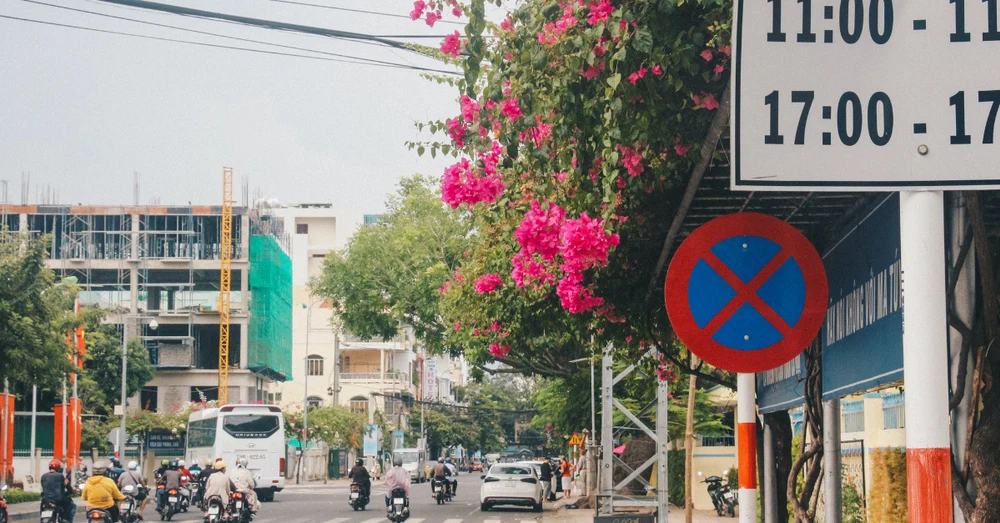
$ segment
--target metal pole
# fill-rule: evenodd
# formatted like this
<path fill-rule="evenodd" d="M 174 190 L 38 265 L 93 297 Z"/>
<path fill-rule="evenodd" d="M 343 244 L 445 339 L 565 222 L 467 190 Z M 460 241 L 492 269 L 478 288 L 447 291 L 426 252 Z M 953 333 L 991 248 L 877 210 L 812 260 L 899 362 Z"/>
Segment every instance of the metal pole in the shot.
<path fill-rule="evenodd" d="M 68 414 L 67 393 L 66 379 L 64 374 L 64 379 L 62 385 L 62 403 L 63 407 L 62 411 L 63 415 L 62 434 L 62 454 L 64 462 L 68 463 L 68 453 L 67 455 L 68 447 Z"/>
<path fill-rule="evenodd" d="M 764 478 L 764 523 L 778 523 L 777 510 L 777 479 L 775 457 L 773 443 L 773 434 L 770 425 L 764 423 L 764 459 L 764 470 L 763 474 Z"/>
<path fill-rule="evenodd" d="M 333 363 L 334 367 L 333 384 L 333 401 L 334 405 L 340 405 L 339 400 L 339 394 L 340 388 L 339 384 L 340 362 L 340 343 L 339 330 L 334 332 L 334 342 Z"/>
<path fill-rule="evenodd" d="M 658 521 L 663 522 L 668 522 L 669 495 L 668 484 L 669 477 L 668 470 L 669 443 L 668 432 L 669 392 L 669 380 L 658 380 L 657 412 L 656 419 L 657 450 L 658 454 L 657 467 L 657 499 Z"/>
<path fill-rule="evenodd" d="M 952 521 L 948 372 L 947 350 L 948 342 L 946 306 L 943 193 L 939 191 L 901 191 L 900 199 L 902 291 L 905 304 L 903 338 L 904 382 L 909 385 L 905 405 L 909 520 L 914 523 L 939 523 Z"/>
<path fill-rule="evenodd" d="M 9 420 L 13 414 L 9 411 L 9 383 L 7 378 L 4 379 L 4 387 L 2 399 L 2 407 L 0 411 L 4 414 L 1 420 L 2 424 L 2 445 L 0 445 L 0 463 L 2 463 L 2 467 L 0 467 L 0 484 L 6 485 L 7 479 L 7 471 L 11 464 L 7 462 L 7 450 L 9 434 Z"/>
<path fill-rule="evenodd" d="M 612 358 L 609 346 L 604 349 L 601 368 L 602 372 L 602 399 L 601 464 L 599 472 L 600 482 L 600 493 L 603 497 L 603 504 L 599 504 L 601 514 L 612 514 L 614 509 L 612 496 L 613 492 L 613 420 L 612 383 L 613 379 Z"/>
<path fill-rule="evenodd" d="M 126 421 L 127 381 L 127 362 L 128 328 L 127 330 L 128 320 L 123 325 L 122 350 L 122 370 L 121 393 L 121 407 L 122 407 L 120 424 L 119 445 L 119 459 L 124 461 L 125 455 L 125 448 L 127 439 L 126 430 Z"/>
<path fill-rule="evenodd" d="M 307 310 L 307 320 L 305 340 L 305 359 L 304 386 L 303 417 L 303 431 L 299 441 L 301 454 L 299 460 L 300 465 L 298 468 L 296 476 L 296 483 L 299 483 L 306 453 L 308 437 L 308 410 L 309 406 L 308 397 L 309 355 L 309 342 L 311 327 L 311 312 L 313 304 L 310 304 Z"/>
<path fill-rule="evenodd" d="M 842 518 L 841 449 L 840 432 L 840 400 L 837 398 L 823 402 L 823 458 L 825 501 L 825 523 L 839 523 Z"/>
<path fill-rule="evenodd" d="M 739 484 L 738 499 L 740 507 L 739 518 L 740 523 L 757 523 L 756 476 L 756 418 L 755 375 L 751 373 L 739 373 L 737 378 L 738 440 L 738 468 Z"/>
<path fill-rule="evenodd" d="M 38 480 L 35 452 L 36 446 L 37 410 L 37 385 L 33 385 L 32 392 L 32 411 L 31 418 L 30 441 L 30 468 L 32 476 L 37 482 Z"/>

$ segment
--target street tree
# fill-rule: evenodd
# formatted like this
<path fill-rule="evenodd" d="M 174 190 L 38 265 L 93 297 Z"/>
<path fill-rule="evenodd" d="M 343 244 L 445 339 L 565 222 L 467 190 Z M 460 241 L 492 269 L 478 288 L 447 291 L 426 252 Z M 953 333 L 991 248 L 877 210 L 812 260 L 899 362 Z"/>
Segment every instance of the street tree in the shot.
<path fill-rule="evenodd" d="M 121 391 L 122 351 L 119 333 L 117 327 L 101 322 L 107 311 L 94 308 L 86 308 L 81 311 L 80 320 L 84 328 L 87 351 L 81 376 L 81 394 L 87 410 L 101 414 L 113 414 L 113 406 L 120 403 Z M 155 377 L 155 368 L 150 361 L 148 351 L 139 339 L 131 339 L 128 344 L 126 392 L 129 398 L 140 392 L 143 386 Z"/>
<path fill-rule="evenodd" d="M 336 406 L 310 407 L 308 414 L 308 430 L 307 441 L 322 441 L 331 447 L 360 448 L 362 444 L 367 419 L 364 415 L 351 412 L 349 408 L 342 406 Z M 301 408 L 291 412 L 285 411 L 284 416 L 286 432 L 290 435 L 296 435 L 300 442 L 303 440 L 302 436 L 305 420 Z"/>
<path fill-rule="evenodd" d="M 333 299 L 339 311 L 339 319 L 347 331 L 364 339 L 389 339 L 399 334 L 400 325 L 410 325 L 423 345 L 435 352 L 442 351 L 444 336 L 448 327 L 442 320 L 439 309 L 440 289 L 461 261 L 467 246 L 468 227 L 461 215 L 442 204 L 434 182 L 420 174 L 401 179 L 398 192 L 388 198 L 385 213 L 377 224 L 361 228 L 352 236 L 343 252 L 331 252 L 324 263 L 323 272 L 312 284 L 313 293 Z"/>

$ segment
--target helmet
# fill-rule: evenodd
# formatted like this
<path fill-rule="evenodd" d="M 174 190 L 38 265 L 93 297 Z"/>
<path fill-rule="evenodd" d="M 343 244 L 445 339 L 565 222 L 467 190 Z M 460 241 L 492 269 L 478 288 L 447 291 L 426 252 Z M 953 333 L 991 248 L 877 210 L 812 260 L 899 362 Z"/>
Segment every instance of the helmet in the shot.
<path fill-rule="evenodd" d="M 204 467 L 207 468 L 211 467 L 213 462 L 212 461 L 210 458 L 204 460 Z"/>
<path fill-rule="evenodd" d="M 178 460 L 170 460 L 168 465 L 171 470 L 177 469 L 178 467 Z"/>
<path fill-rule="evenodd" d="M 184 468 L 185 466 L 185 462 L 184 460 L 180 460 L 178 461 L 178 465 L 180 468 Z"/>
<path fill-rule="evenodd" d="M 106 461 L 101 460 L 94 463 L 93 468 L 93 476 L 103 476 L 109 467 L 110 463 Z"/>
<path fill-rule="evenodd" d="M 356 461 L 356 465 L 359 466 L 363 466 L 364 462 L 365 461 L 361 458 L 358 458 Z"/>
<path fill-rule="evenodd" d="M 165 459 L 164 458 L 161 462 L 161 466 L 165 467 L 169 465 L 169 460 Z"/>
<path fill-rule="evenodd" d="M 397 456 L 393 458 L 393 465 L 396 466 L 402 466 L 403 462 L 401 457 Z"/>
<path fill-rule="evenodd" d="M 133 460 L 128 463 L 128 469 L 131 470 L 138 470 L 138 463 L 134 460 Z"/>
<path fill-rule="evenodd" d="M 450 457 L 445 459 L 446 463 L 450 464 L 452 463 L 452 459 Z"/>
<path fill-rule="evenodd" d="M 244 457 L 239 457 L 236 462 L 237 466 L 237 467 L 244 468 L 248 465 L 248 460 Z"/>
<path fill-rule="evenodd" d="M 444 459 L 443 457 L 439 457 L 437 460 L 437 462 L 442 464 L 444 463 Z"/>
<path fill-rule="evenodd" d="M 214 463 L 214 469 L 218 471 L 222 471 L 226 469 L 226 465 L 225 464 L 222 460 L 219 460 Z"/>
<path fill-rule="evenodd" d="M 49 470 L 52 471 L 58 472 L 62 472 L 62 465 L 61 461 L 54 459 L 49 464 Z"/>

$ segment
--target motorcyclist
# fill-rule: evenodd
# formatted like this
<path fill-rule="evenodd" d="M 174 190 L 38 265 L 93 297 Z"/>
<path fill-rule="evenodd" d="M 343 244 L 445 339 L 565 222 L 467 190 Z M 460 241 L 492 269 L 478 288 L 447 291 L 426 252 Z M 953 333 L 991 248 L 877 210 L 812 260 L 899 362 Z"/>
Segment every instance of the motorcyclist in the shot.
<path fill-rule="evenodd" d="M 47 503 L 51 503 L 59 507 L 62 515 L 61 521 L 72 521 L 75 515 L 77 507 L 72 501 L 71 496 L 72 490 L 69 479 L 63 473 L 62 468 L 62 463 L 58 460 L 52 460 L 49 465 L 49 472 L 41 476 L 40 481 L 42 488 L 42 504 Z"/>
<path fill-rule="evenodd" d="M 204 459 L 204 465 L 199 474 L 198 479 L 201 483 L 203 488 L 207 480 L 215 471 L 212 460 L 210 459 Z"/>
<path fill-rule="evenodd" d="M 134 459 L 128 463 L 128 469 L 119 476 L 117 485 L 119 489 L 123 489 L 127 486 L 133 486 L 133 493 L 130 495 L 140 502 L 137 513 L 140 520 L 143 519 L 143 512 L 148 500 L 148 489 L 145 478 L 143 476 L 136 461 Z"/>
<path fill-rule="evenodd" d="M 117 483 L 118 478 L 124 471 L 121 466 L 121 464 L 115 456 L 111 456 L 109 459 L 110 463 L 110 466 L 105 473 L 105 476 Z"/>
<path fill-rule="evenodd" d="M 252 475 L 246 468 L 248 461 L 246 458 L 241 457 L 236 460 L 237 467 L 230 472 L 229 477 L 237 491 L 241 492 L 244 496 L 252 513 L 256 513 L 259 507 L 259 505 L 255 491 L 256 486 L 256 482 Z"/>
<path fill-rule="evenodd" d="M 160 479 L 169 467 L 169 460 L 164 458 L 161 462 L 161 466 L 155 471 L 154 476 L 155 479 L 160 480 Z"/>
<path fill-rule="evenodd" d="M 355 466 L 349 471 L 348 477 L 352 479 L 354 483 L 358 485 L 361 490 L 363 496 L 368 497 L 370 496 L 371 479 L 369 472 L 364 465 L 364 460 L 359 458 L 356 462 Z"/>
<path fill-rule="evenodd" d="M 81 495 L 82 499 L 87 503 L 87 510 L 100 509 L 108 512 L 113 522 L 117 522 L 121 518 L 118 504 L 124 497 L 114 482 L 105 476 L 110 463 L 103 461 L 97 461 L 93 467 L 93 475 L 86 482 Z"/>
<path fill-rule="evenodd" d="M 390 496 L 393 490 L 397 488 L 403 489 L 407 498 L 410 496 L 410 476 L 408 471 L 403 468 L 402 457 L 396 455 L 393 459 L 393 466 L 385 475 L 385 479 L 384 483 L 386 487 L 385 503 L 388 510 L 389 509 L 391 500 Z"/>
<path fill-rule="evenodd" d="M 456 466 L 452 461 L 450 457 L 445 459 L 445 464 L 448 468 L 452 477 L 451 483 L 452 489 L 452 495 L 457 495 L 457 480 L 458 470 Z"/>
<path fill-rule="evenodd" d="M 226 466 L 224 462 L 220 460 L 215 462 L 213 466 L 214 471 L 208 478 L 206 482 L 204 494 L 206 502 L 213 496 L 219 496 L 223 508 L 228 507 L 229 503 L 230 493 L 234 492 L 237 490 L 234 484 L 226 474 Z M 207 520 L 209 514 L 206 512 L 204 516 Z"/>
<path fill-rule="evenodd" d="M 181 487 L 181 474 L 178 468 L 178 460 L 169 460 L 167 470 L 163 473 L 162 478 L 165 487 L 162 492 L 159 493 L 158 506 L 158 511 L 163 511 L 167 503 L 167 492 L 172 489 L 179 490 Z"/>
<path fill-rule="evenodd" d="M 443 485 L 447 486 L 452 483 L 446 478 L 451 475 L 451 471 L 446 465 L 443 457 L 439 457 L 435 466 L 432 470 L 432 477 Z M 432 494 L 433 492 L 433 486 L 432 488 Z"/>
<path fill-rule="evenodd" d="M 189 469 L 190 477 L 192 481 L 199 485 L 199 487 L 203 487 L 203 483 L 201 481 L 201 474 L 202 470 L 198 462 L 194 462 Z M 202 491 L 200 488 L 199 491 L 194 495 L 192 501 L 191 499 L 192 504 L 196 503 L 200 501 L 202 496 Z"/>

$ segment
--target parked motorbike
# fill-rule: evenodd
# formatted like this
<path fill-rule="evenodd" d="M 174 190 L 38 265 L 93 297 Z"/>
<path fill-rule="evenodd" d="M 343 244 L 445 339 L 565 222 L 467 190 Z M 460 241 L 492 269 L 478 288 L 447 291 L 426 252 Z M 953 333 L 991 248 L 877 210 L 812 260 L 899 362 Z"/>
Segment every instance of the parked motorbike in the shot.
<path fill-rule="evenodd" d="M 356 483 L 352 483 L 350 487 L 350 492 L 349 503 L 355 511 L 364 510 L 369 501 L 369 493 L 364 490 L 361 486 Z"/>
<path fill-rule="evenodd" d="M 390 495 L 390 504 L 387 515 L 388 519 L 395 523 L 400 523 L 406 520 L 410 514 L 409 503 L 404 489 L 400 488 L 394 488 Z"/>
<path fill-rule="evenodd" d="M 112 520 L 110 512 L 106 510 L 98 508 L 92 508 L 87 511 L 87 518 L 86 518 L 89 523 L 116 523 Z"/>
<path fill-rule="evenodd" d="M 225 507 L 223 506 L 222 499 L 218 496 L 211 496 L 206 500 L 207 510 L 207 516 L 204 520 L 208 523 L 219 523 L 225 520 L 226 515 Z"/>
<path fill-rule="evenodd" d="M 730 517 L 735 517 L 735 507 L 738 503 L 737 496 L 724 481 L 720 476 L 711 476 L 702 482 L 708 484 L 707 488 L 718 516 L 728 515 Z"/>
<path fill-rule="evenodd" d="M 3 493 L 8 489 L 7 485 L 2 485 L 4 486 L 0 486 L 0 523 L 7 523 L 8 519 L 7 506 Z"/>
<path fill-rule="evenodd" d="M 248 500 L 242 492 L 233 492 L 230 498 L 230 505 L 231 521 L 235 523 L 249 523 L 251 519 L 251 513 Z"/>

